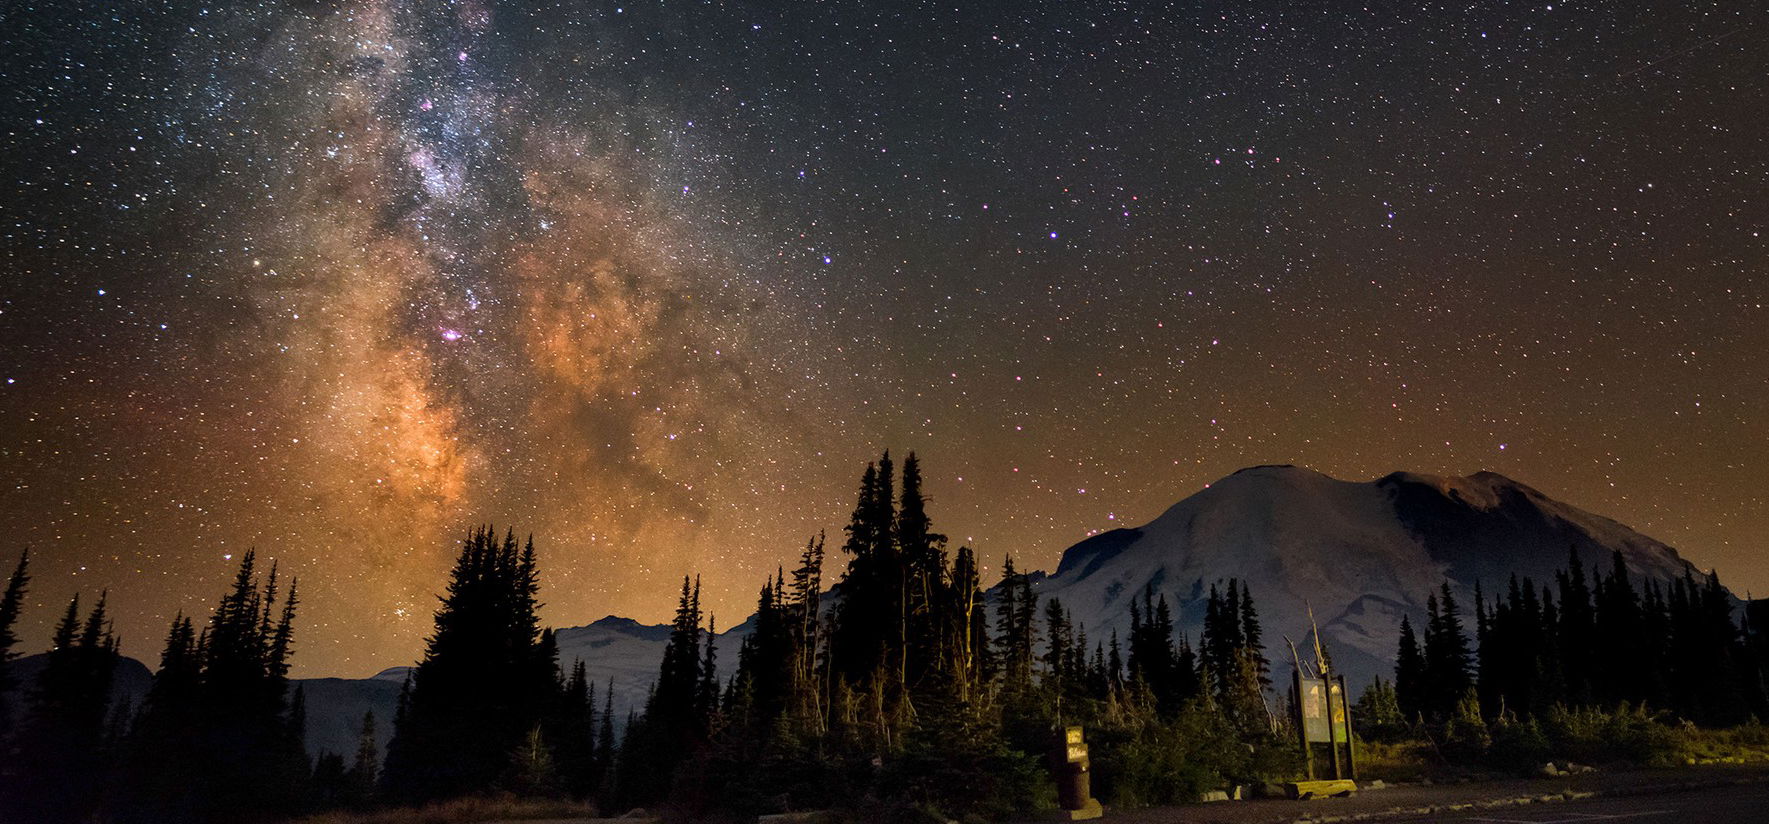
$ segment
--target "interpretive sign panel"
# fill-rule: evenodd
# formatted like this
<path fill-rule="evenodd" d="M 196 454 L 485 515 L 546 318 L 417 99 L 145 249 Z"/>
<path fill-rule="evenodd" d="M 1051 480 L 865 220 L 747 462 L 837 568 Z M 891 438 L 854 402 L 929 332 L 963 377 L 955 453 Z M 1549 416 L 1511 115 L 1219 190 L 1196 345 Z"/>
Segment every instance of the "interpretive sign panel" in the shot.
<path fill-rule="evenodd" d="M 1304 735 L 1309 743 L 1344 743 L 1350 741 L 1347 725 L 1345 696 L 1339 683 L 1317 678 L 1301 678 L 1301 711 Z M 1330 714 L 1332 728 L 1327 727 Z"/>

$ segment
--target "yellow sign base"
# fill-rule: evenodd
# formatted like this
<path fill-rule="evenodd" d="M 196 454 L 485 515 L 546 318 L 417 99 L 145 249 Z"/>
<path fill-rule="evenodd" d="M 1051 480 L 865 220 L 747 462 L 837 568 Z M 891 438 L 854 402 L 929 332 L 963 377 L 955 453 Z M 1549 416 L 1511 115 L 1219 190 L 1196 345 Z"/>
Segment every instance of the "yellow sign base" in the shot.
<path fill-rule="evenodd" d="M 1356 792 L 1358 788 L 1355 781 L 1348 779 L 1293 782 L 1283 785 L 1289 798 L 1300 799 L 1320 798 L 1349 795 Z"/>

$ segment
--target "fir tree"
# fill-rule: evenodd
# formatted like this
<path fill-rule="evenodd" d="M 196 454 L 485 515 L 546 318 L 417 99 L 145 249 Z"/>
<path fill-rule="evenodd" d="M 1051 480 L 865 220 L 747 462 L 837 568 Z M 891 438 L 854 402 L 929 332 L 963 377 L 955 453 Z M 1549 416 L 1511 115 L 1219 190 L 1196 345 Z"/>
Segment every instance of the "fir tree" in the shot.
<path fill-rule="evenodd" d="M 1400 635 L 1394 683 L 1397 706 L 1402 716 L 1409 724 L 1422 717 L 1426 709 L 1427 674 L 1425 661 L 1415 632 L 1408 617 L 1403 616 L 1400 626 Z"/>
<path fill-rule="evenodd" d="M 80 617 L 78 596 L 73 597 L 55 630 L 52 644 L 31 694 L 31 712 L 20 731 L 19 752 L 26 754 L 0 795 L 0 819 L 51 823 L 82 820 L 96 810 L 101 788 L 107 786 L 111 765 L 104 745 L 113 674 L 118 656 L 106 611 L 106 598 L 102 594 L 83 622 Z"/>
<path fill-rule="evenodd" d="M 1558 587 L 1559 623 L 1557 629 L 1561 650 L 1561 669 L 1566 699 L 1574 705 L 1585 705 L 1591 703 L 1595 662 L 1593 655 L 1599 642 L 1588 581 L 1576 547 L 1569 548 L 1568 568 L 1556 576 Z"/>
<path fill-rule="evenodd" d="M 397 718 L 382 777 L 383 790 L 393 799 L 409 802 L 492 789 L 508 777 L 524 775 L 514 761 L 553 704 L 559 685 L 555 648 L 544 642 L 536 620 L 538 577 L 532 540 L 520 549 L 512 532 L 500 542 L 489 526 L 472 532 L 463 542 L 422 660 L 414 670 L 404 710 Z"/>
<path fill-rule="evenodd" d="M 649 804 L 666 797 L 677 767 L 708 742 L 707 682 L 714 677 L 709 673 L 712 646 L 703 648 L 699 582 L 685 576 L 659 672 L 640 719 L 629 725 L 620 753 L 620 785 L 616 791 L 622 803 Z"/>
<path fill-rule="evenodd" d="M 596 737 L 596 752 L 594 760 L 593 784 L 595 795 L 600 805 L 605 806 L 611 804 L 615 771 L 616 751 L 613 717 L 613 681 L 610 677 L 604 699 L 604 706 L 600 719 L 600 724 Z"/>
<path fill-rule="evenodd" d="M 1449 718 L 1455 711 L 1463 696 L 1473 686 L 1470 671 L 1470 653 L 1459 610 L 1447 581 L 1441 587 L 1438 598 L 1428 599 L 1428 612 L 1431 616 L 1426 636 L 1424 654 L 1426 665 L 1426 714 L 1441 719 Z"/>
<path fill-rule="evenodd" d="M 366 710 L 359 728 L 357 752 L 345 777 L 347 792 L 346 800 L 351 806 L 365 807 L 374 800 L 380 769 L 380 756 L 376 733 L 376 721 L 374 713 Z"/>
<path fill-rule="evenodd" d="M 563 787 L 574 798 L 588 798 L 595 788 L 594 689 L 588 680 L 585 664 L 580 658 L 574 664 L 550 723 L 554 732 L 555 759 Z"/>
<path fill-rule="evenodd" d="M 19 656 L 13 649 L 18 641 L 13 629 L 21 611 L 23 598 L 29 584 L 29 551 L 25 549 L 9 578 L 3 595 L 0 595 L 0 757 L 9 754 L 8 745 L 13 723 L 13 712 L 8 703 L 8 694 L 17 686 L 10 671 L 10 663 Z M 0 767 L 0 781 L 4 781 L 4 770 Z"/>

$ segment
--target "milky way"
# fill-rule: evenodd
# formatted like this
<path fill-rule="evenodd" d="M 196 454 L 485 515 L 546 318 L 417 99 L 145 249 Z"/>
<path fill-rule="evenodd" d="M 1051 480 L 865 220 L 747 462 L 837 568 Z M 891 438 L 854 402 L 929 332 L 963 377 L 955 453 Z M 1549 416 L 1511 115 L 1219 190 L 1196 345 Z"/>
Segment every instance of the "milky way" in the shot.
<path fill-rule="evenodd" d="M 989 558 L 1049 568 L 1063 547 L 1095 531 L 1141 522 L 1213 479 L 1250 463 L 1297 463 L 1356 480 L 1403 468 L 1456 475 L 1492 468 L 1666 540 L 1742 589 L 1769 590 L 1769 503 L 1758 480 L 1769 462 L 1768 224 L 1769 20 L 1740 5 L 1547 4 L 1338 11 L 1265 4 L 993 4 L 381 2 L 164 2 L 85 8 L 50 2 L 4 12 L 4 263 L 0 303 L 0 517 L 38 560 L 27 638 L 38 644 L 60 600 L 107 587 L 130 653 L 148 658 L 174 612 L 203 610 L 250 546 L 303 579 L 302 672 L 362 675 L 411 658 L 422 639 L 456 539 L 477 522 L 534 534 L 544 564 L 548 621 L 565 626 L 613 613 L 661 619 L 681 574 L 702 572 L 722 624 L 742 619 L 761 581 L 820 529 L 839 530 L 863 463 L 887 446 L 922 454 L 937 527 Z"/>

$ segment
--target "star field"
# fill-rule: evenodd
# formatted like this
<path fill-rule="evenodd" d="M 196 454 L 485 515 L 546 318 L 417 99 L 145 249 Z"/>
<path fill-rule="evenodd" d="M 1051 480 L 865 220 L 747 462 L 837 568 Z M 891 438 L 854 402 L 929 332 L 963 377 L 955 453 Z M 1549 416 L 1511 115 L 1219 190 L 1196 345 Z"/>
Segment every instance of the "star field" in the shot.
<path fill-rule="evenodd" d="M 839 530 L 862 465 L 884 447 L 921 453 L 936 527 L 987 558 L 1052 569 L 1062 549 L 1092 532 L 1143 522 L 1211 480 L 1252 463 L 1296 463 L 1359 481 L 1400 469 L 1459 474 L 1490 468 L 1663 539 L 1740 590 L 1769 591 L 1769 415 L 1769 135 L 1769 18 L 1749 4 L 1480 3 L 1358 8 L 1267 3 L 456 2 L 409 0 L 84 4 L 22 0 L 1 14 L 0 523 L 35 554 L 29 644 L 73 591 L 109 588 L 127 653 L 149 658 L 175 611 L 203 611 L 249 546 L 303 579 L 298 674 L 365 675 L 415 656 L 459 535 L 486 520 L 537 536 L 549 623 L 572 626 L 612 613 L 659 621 L 682 573 L 701 571 L 722 624 L 748 615 L 758 583 L 820 529 Z"/>

